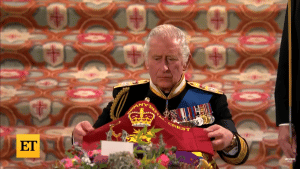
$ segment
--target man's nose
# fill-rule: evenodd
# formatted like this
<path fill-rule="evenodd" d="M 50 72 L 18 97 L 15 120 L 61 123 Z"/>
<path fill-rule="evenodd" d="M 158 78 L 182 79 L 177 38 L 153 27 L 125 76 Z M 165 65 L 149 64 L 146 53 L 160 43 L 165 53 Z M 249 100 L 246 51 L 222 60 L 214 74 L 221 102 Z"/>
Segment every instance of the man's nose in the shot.
<path fill-rule="evenodd" d="M 164 60 L 163 63 L 163 69 L 164 71 L 168 71 L 169 69 L 168 65 L 169 67 L 167 60 Z"/>

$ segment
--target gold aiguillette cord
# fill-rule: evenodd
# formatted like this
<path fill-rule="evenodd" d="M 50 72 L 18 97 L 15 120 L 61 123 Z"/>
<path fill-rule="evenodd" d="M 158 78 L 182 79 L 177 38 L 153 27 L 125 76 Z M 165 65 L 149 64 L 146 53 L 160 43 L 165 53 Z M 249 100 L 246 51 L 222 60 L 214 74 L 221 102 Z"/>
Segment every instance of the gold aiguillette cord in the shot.
<path fill-rule="evenodd" d="M 289 72 L 289 132 L 290 142 L 293 149 L 292 143 L 293 145 L 293 134 L 292 129 L 293 131 L 292 122 L 292 37 L 291 32 L 292 34 L 291 27 L 292 22 L 291 15 L 291 0 L 288 0 L 288 46 L 289 54 L 288 58 Z M 293 169 L 293 164 L 291 164 L 290 168 Z"/>

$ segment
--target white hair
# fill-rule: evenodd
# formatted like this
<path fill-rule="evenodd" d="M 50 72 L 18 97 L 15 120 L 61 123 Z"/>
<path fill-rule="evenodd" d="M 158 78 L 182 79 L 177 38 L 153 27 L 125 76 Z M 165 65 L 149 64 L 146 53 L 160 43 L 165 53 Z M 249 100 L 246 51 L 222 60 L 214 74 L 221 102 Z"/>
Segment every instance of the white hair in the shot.
<path fill-rule="evenodd" d="M 189 46 L 188 46 L 185 33 L 183 31 L 176 27 L 172 25 L 168 24 L 162 24 L 164 25 L 160 25 L 152 29 L 149 34 L 144 46 L 143 52 L 145 59 L 146 62 L 148 62 L 149 44 L 151 40 L 154 36 L 158 36 L 164 38 L 169 38 L 174 39 L 179 42 L 179 44 L 181 51 L 181 56 L 182 54 L 184 64 L 186 64 L 188 60 L 190 52 Z"/>

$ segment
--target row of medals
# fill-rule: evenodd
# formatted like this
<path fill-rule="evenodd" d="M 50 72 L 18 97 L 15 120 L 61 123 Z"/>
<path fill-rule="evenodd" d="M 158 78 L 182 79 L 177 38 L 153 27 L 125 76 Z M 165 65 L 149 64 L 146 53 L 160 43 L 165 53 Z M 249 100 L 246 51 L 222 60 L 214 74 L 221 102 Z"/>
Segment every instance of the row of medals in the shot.
<path fill-rule="evenodd" d="M 164 113 L 163 112 L 164 116 L 165 117 L 172 121 L 172 122 L 177 123 L 181 125 L 191 127 L 200 126 L 204 125 L 211 124 L 215 121 L 215 119 L 213 115 L 205 114 L 201 115 L 197 115 L 195 119 L 189 120 L 184 119 L 183 121 L 178 121 L 178 116 L 176 112 L 176 110 L 168 110 L 166 109 Z"/>

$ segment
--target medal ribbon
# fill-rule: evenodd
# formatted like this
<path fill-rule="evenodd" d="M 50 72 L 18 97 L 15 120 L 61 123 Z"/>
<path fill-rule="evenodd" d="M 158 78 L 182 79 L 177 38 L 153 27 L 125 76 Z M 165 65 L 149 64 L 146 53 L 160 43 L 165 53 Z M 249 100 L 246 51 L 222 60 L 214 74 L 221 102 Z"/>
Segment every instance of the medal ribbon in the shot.
<path fill-rule="evenodd" d="M 213 115 L 213 111 L 212 111 L 210 103 L 204 103 L 204 104 L 188 107 L 184 108 L 180 108 L 173 110 L 168 111 L 169 113 L 168 117 L 174 122 L 175 121 L 179 123 L 182 122 L 188 122 L 198 121 L 197 127 L 198 126 L 199 126 L 207 124 L 211 124 L 213 123 L 215 119 Z M 165 103 L 168 104 L 168 103 L 169 102 Z"/>

